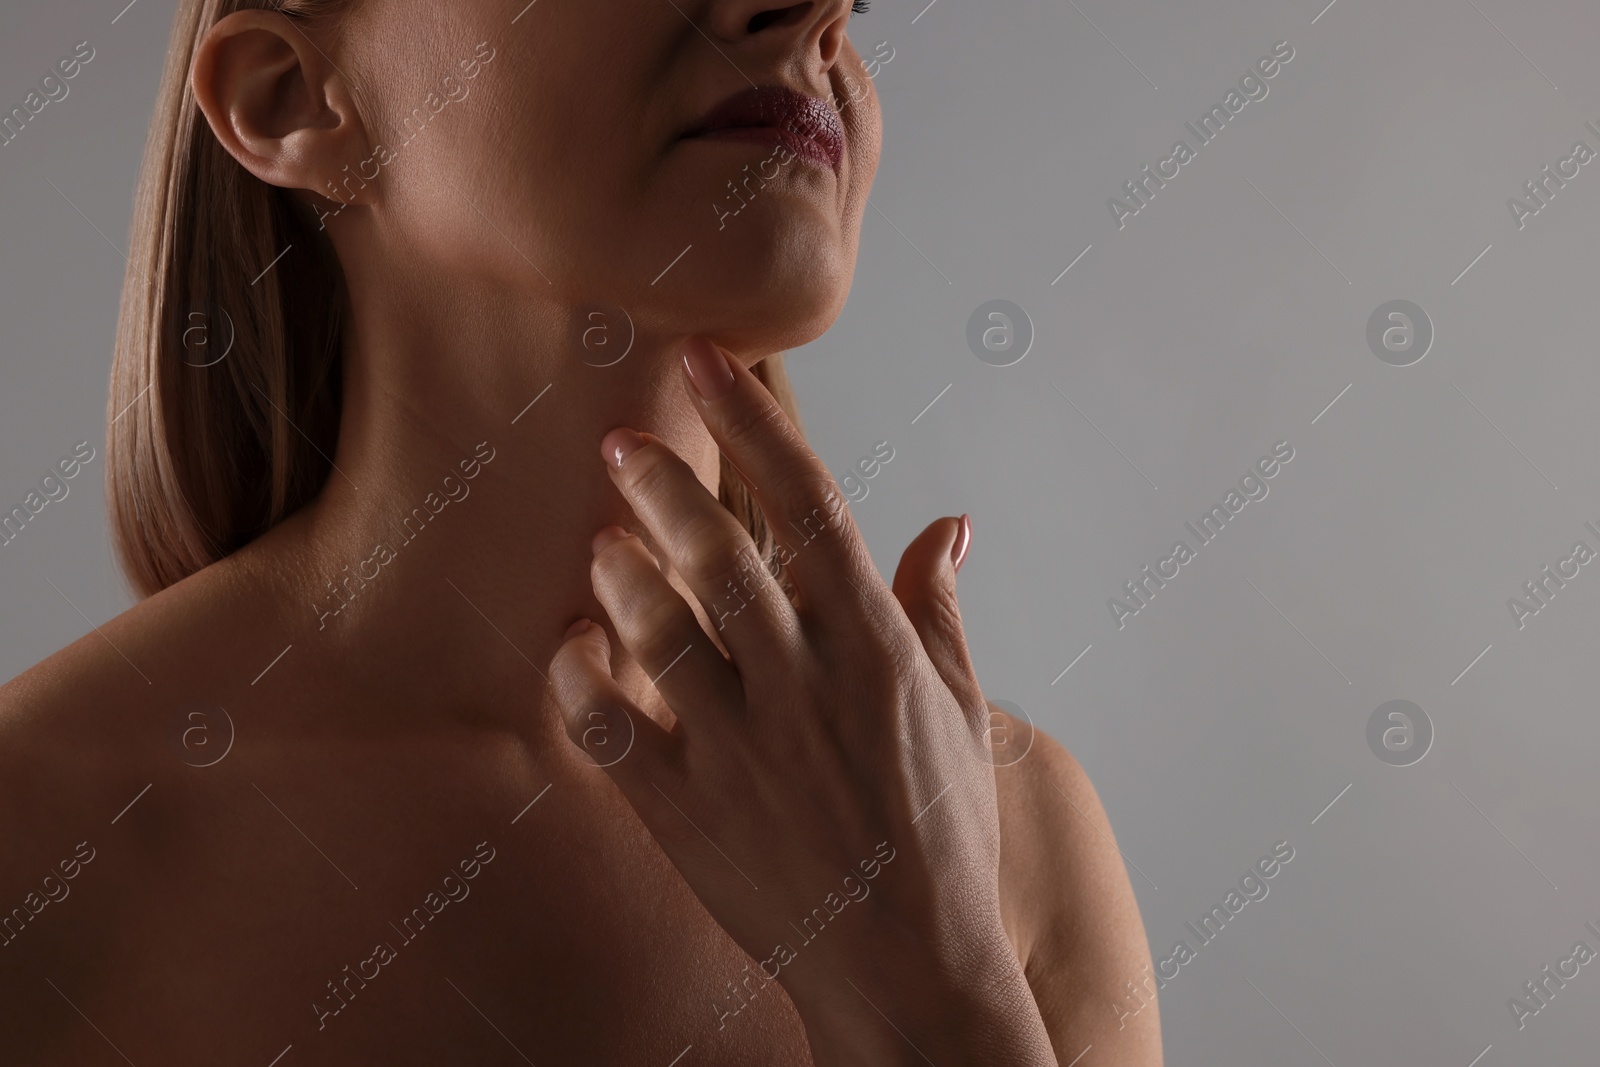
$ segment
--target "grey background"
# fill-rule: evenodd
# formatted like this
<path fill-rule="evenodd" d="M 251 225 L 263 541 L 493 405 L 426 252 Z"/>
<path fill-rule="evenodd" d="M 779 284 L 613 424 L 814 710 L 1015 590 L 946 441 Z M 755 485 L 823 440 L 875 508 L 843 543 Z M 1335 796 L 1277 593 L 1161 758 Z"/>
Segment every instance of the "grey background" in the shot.
<path fill-rule="evenodd" d="M 1567 0 L 1366 0 L 1132 4 L 1101 0 L 881 0 L 851 31 L 862 53 L 887 40 L 895 56 L 877 75 L 887 134 L 853 295 L 836 329 L 789 360 L 814 445 L 841 477 L 881 439 L 896 449 L 854 510 L 884 571 L 933 516 L 970 511 L 976 537 L 961 579 L 963 608 L 985 692 L 1021 706 L 1089 769 L 1116 827 L 1158 960 L 1278 840 L 1292 843 L 1296 857 L 1161 994 L 1169 1063 L 1502 1065 L 1594 1062 L 1600 1015 L 1600 962 L 1589 966 L 1519 1033 L 1506 1001 L 1600 923 L 1596 693 L 1600 566 L 1589 566 L 1519 632 L 1505 602 L 1599 522 L 1593 319 L 1600 162 L 1588 166 L 1519 232 L 1505 202 L 1600 123 L 1600 8 Z M 103 2 L 5 0 L 0 100 L 8 110 L 80 39 L 98 55 L 0 158 L 0 499 L 9 507 L 81 438 L 103 449 L 106 379 L 133 187 L 174 4 Z M 0 676 L 11 677 L 129 605 L 106 542 L 100 457 L 0 555 Z M 1120 632 L 1105 604 L 1280 439 L 1297 450 L 1270 487 Z M 1242 114 L 1119 233 L 1105 203 L 1282 39 L 1297 55 Z M 994 297 L 1021 304 L 1037 330 L 1032 352 L 1011 368 L 986 366 L 965 345 L 967 315 Z M 1432 352 L 1413 367 L 1388 367 L 1365 347 L 1367 316 L 1397 297 L 1422 305 L 1437 330 Z M 1414 700 L 1433 720 L 1433 749 L 1413 767 L 1387 766 L 1366 747 L 1367 717 L 1390 699 Z"/>

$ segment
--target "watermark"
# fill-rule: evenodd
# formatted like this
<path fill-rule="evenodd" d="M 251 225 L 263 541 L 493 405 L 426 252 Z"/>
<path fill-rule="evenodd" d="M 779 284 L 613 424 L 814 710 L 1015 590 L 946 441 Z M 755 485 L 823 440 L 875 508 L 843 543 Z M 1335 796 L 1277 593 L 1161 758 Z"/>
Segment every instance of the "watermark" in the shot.
<path fill-rule="evenodd" d="M 0 116 L 0 147 L 7 146 L 52 103 L 66 99 L 70 92 L 69 82 L 81 72 L 82 68 L 95 58 L 96 52 L 89 42 L 83 41 L 76 45 L 72 54 L 59 60 L 38 82 L 38 88 L 28 92 L 22 103 Z"/>
<path fill-rule="evenodd" d="M 757 964 L 757 973 L 752 973 L 748 963 L 738 979 L 727 982 L 728 994 L 719 1002 L 713 1001 L 713 1009 L 717 1014 L 719 1030 L 726 1028 L 727 1020 L 741 1012 L 771 981 L 776 980 L 782 968 L 797 959 L 799 951 L 818 938 L 828 925 L 851 903 L 864 901 L 871 892 L 869 884 L 896 855 L 896 851 L 885 840 L 876 846 L 873 857 L 862 861 L 857 866 L 861 876 L 852 873 L 844 877 L 839 891 L 832 891 L 796 925 L 792 920 L 788 923 L 798 936 L 797 943 L 779 942 L 768 957 Z"/>
<path fill-rule="evenodd" d="M 398 936 L 400 949 L 408 946 L 449 904 L 463 902 L 471 893 L 470 883 L 496 856 L 496 852 L 485 840 L 476 846 L 473 855 L 458 862 L 459 875 L 453 870 L 443 877 L 438 889 L 429 890 L 422 901 L 400 920 L 400 925 L 390 924 Z M 345 965 L 334 979 L 326 983 L 330 996 L 313 1000 L 312 1007 L 317 1018 L 319 1031 L 325 1029 L 327 1021 L 347 1008 L 361 990 L 381 975 L 383 968 L 399 957 L 395 943 L 386 939 L 377 943 L 369 956 L 355 966 Z"/>
<path fill-rule="evenodd" d="M 1136 1016 L 1146 1008 L 1156 1003 L 1156 989 L 1164 987 L 1164 983 L 1159 982 L 1148 964 L 1142 967 L 1137 979 L 1126 979 L 1109 1006 L 1119 1022 L 1119 1031 L 1126 1028 L 1128 1020 Z"/>
<path fill-rule="evenodd" d="M 85 841 L 78 843 L 72 856 L 58 862 L 56 870 L 44 876 L 39 889 L 28 892 L 20 905 L 12 909 L 10 913 L 0 918 L 0 947 L 7 947 L 52 903 L 59 903 L 67 899 L 71 890 L 67 883 L 77 877 L 83 867 L 96 857 L 95 849 Z"/>
<path fill-rule="evenodd" d="M 1126 199 L 1114 196 L 1107 200 L 1107 207 L 1119 231 L 1126 227 L 1127 219 L 1138 214 L 1152 202 L 1158 190 L 1181 174 L 1182 168 L 1198 158 L 1199 150 L 1215 140 L 1227 126 L 1251 102 L 1264 100 L 1270 92 L 1269 81 L 1281 72 L 1282 67 L 1294 59 L 1296 52 L 1286 40 L 1275 43 L 1271 53 L 1261 58 L 1239 79 L 1237 88 L 1230 87 L 1220 104 L 1214 104 L 1198 122 L 1185 122 L 1185 128 L 1197 143 L 1192 147 L 1187 138 L 1178 138 L 1167 157 L 1158 160 L 1153 171 L 1149 163 L 1142 166 L 1141 177 L 1125 182 L 1123 188 Z"/>
<path fill-rule="evenodd" d="M 894 459 L 895 451 L 886 439 L 874 443 L 871 453 L 857 460 L 850 473 L 838 480 L 841 488 L 850 502 L 855 504 L 865 500 L 869 494 L 871 488 L 866 483 L 881 473 L 882 467 Z"/>
<path fill-rule="evenodd" d="M 1273 844 L 1271 854 L 1262 857 L 1238 880 L 1236 888 L 1230 888 L 1221 903 L 1215 904 L 1200 918 L 1198 928 L 1193 922 L 1185 922 L 1185 928 L 1197 943 L 1192 947 L 1185 938 L 1177 940 L 1167 955 L 1156 963 L 1155 982 L 1157 989 L 1162 989 L 1179 975 L 1182 969 L 1198 958 L 1199 950 L 1214 941 L 1228 924 L 1240 914 L 1249 903 L 1263 901 L 1270 893 L 1269 883 L 1295 856 L 1295 850 L 1286 840 Z M 1147 1006 L 1141 998 L 1131 1008 L 1118 998 L 1111 1003 L 1112 1010 L 1124 1026 L 1127 1020 Z"/>
<path fill-rule="evenodd" d="M 1420 761 L 1430 750 L 1434 735 L 1433 727 L 1430 719 L 1421 707 L 1411 701 L 1397 699 L 1386 702 L 1373 711 L 1367 722 L 1365 732 L 1368 745 L 1373 754 L 1388 765 L 1399 767 L 1410 766 Z"/>
<path fill-rule="evenodd" d="M 736 217 L 754 200 L 759 192 L 765 189 L 768 182 L 776 179 L 785 167 L 798 157 L 786 144 L 779 142 L 775 147 L 773 153 L 756 165 L 756 172 L 752 175 L 750 163 L 742 168 L 743 177 L 737 186 L 732 178 L 726 184 L 730 194 L 719 202 L 714 202 L 712 206 L 718 222 L 718 232 L 726 229 L 728 219 Z M 805 138 L 809 136 L 806 131 L 791 123 L 784 129 L 798 137 Z M 770 163 L 775 167 L 769 175 L 765 169 Z M 723 203 L 738 204 L 734 207 L 724 208 Z"/>
<path fill-rule="evenodd" d="M 183 363 L 189 366 L 202 369 L 218 364 L 230 354 L 236 339 L 236 330 L 231 316 L 221 307 L 205 304 L 193 308 L 185 315 L 179 340 Z"/>
<path fill-rule="evenodd" d="M 354 197 L 379 177 L 384 167 L 392 165 L 402 150 L 409 145 L 441 114 L 452 104 L 466 101 L 471 89 L 463 82 L 474 80 L 481 72 L 482 67 L 493 61 L 498 52 L 485 41 L 475 46 L 474 55 L 458 61 L 461 79 L 450 73 L 442 78 L 439 91 L 429 91 L 422 105 L 415 108 L 401 122 L 401 127 L 397 132 L 407 135 L 404 141 L 396 141 L 393 149 L 381 142 L 374 144 L 373 153 L 356 165 L 356 172 L 352 175 L 349 164 L 343 168 L 345 177 L 337 183 L 332 179 L 326 182 L 329 198 L 339 205 L 329 212 L 318 209 L 319 230 L 326 229 L 326 220 L 337 216 L 354 201 Z"/>
<path fill-rule="evenodd" d="M 970 349 L 979 360 L 991 366 L 1008 367 L 1020 362 L 1030 351 L 1034 340 L 1034 330 L 1031 319 L 1019 305 L 1003 299 L 995 299 L 986 302 L 975 309 L 969 317 L 966 327 L 966 337 Z"/>
<path fill-rule="evenodd" d="M 718 595 L 712 607 L 715 626 L 719 631 L 725 628 L 728 619 L 736 616 L 758 597 L 765 586 L 756 576 L 757 570 L 764 570 L 771 579 L 776 580 L 785 566 L 827 529 L 827 519 L 820 505 L 798 523 L 789 519 L 789 524 L 800 536 L 801 540 L 795 549 L 780 541 L 776 543 L 774 555 L 765 563 L 754 563 L 744 555 L 740 558 L 738 579 L 729 578 L 726 583 L 726 593 Z"/>
<path fill-rule="evenodd" d="M 1597 152 L 1583 138 L 1575 141 L 1568 155 L 1557 160 L 1554 169 L 1548 164 L 1543 166 L 1538 176 L 1524 183 L 1522 191 L 1526 199 L 1511 196 L 1507 201 L 1507 206 L 1519 232 L 1526 227 L 1528 219 L 1537 215 L 1548 206 L 1568 182 L 1578 177 L 1582 168 L 1597 157 Z M 1600 139 L 1600 128 L 1591 120 L 1584 124 L 1587 131 Z"/>
<path fill-rule="evenodd" d="M 602 368 L 615 365 L 628 355 L 635 340 L 635 327 L 628 312 L 621 307 L 609 306 L 587 310 L 580 322 L 580 333 L 578 343 L 580 359 L 589 366 Z"/>
<path fill-rule="evenodd" d="M 761 595 L 764 585 L 757 576 L 764 570 L 770 579 L 777 580 L 783 567 L 788 565 L 800 551 L 824 532 L 826 523 L 822 507 L 817 507 L 797 525 L 792 519 L 789 524 L 801 534 L 802 540 L 797 548 L 791 549 L 782 542 L 776 542 L 774 555 L 765 563 L 755 562 L 751 553 L 741 553 L 738 563 L 738 576 L 727 580 L 725 593 L 718 596 L 709 607 L 716 627 L 719 631 L 725 628 L 729 619 L 738 615 Z M 590 723 L 579 736 L 579 746 L 601 769 L 615 765 L 629 754 L 636 735 L 630 712 L 620 716 L 629 726 L 626 740 L 611 737 L 610 717 L 602 711 L 590 711 L 587 716 Z M 676 660 L 665 669 L 670 670 Z"/>
<path fill-rule="evenodd" d="M 1434 339 L 1433 325 L 1427 313 L 1415 303 L 1405 300 L 1391 300 L 1375 309 L 1367 322 L 1366 337 L 1369 348 L 1378 359 L 1392 366 L 1405 367 L 1417 363 L 1428 354 Z"/>
<path fill-rule="evenodd" d="M 437 490 L 428 492 L 421 503 L 401 518 L 397 526 L 391 519 L 390 527 L 393 537 L 376 542 L 370 555 L 357 563 L 354 570 L 347 564 L 342 569 L 342 577 L 326 582 L 330 595 L 328 605 L 311 604 L 319 622 L 318 631 L 325 629 L 328 619 L 338 615 L 381 575 L 382 569 L 397 558 L 399 551 L 415 540 L 450 503 L 464 501 L 471 492 L 469 482 L 481 473 L 482 466 L 491 462 L 497 454 L 488 441 L 476 445 L 473 456 L 459 461 L 460 479 L 453 473 L 446 475 L 441 484 L 443 495 Z"/>
<path fill-rule="evenodd" d="M 989 725 L 985 735 L 984 761 L 996 767 L 1006 767 L 1018 763 L 1030 752 L 1036 736 L 1036 729 L 1032 718 L 1021 706 L 1005 700 L 993 699 L 987 702 L 1008 714 L 1016 723 L 1008 721 L 991 707 L 988 712 Z"/>
<path fill-rule="evenodd" d="M 1596 558 L 1596 551 L 1581 539 L 1574 543 L 1569 554 L 1557 560 L 1554 567 L 1546 563 L 1537 577 L 1524 583 L 1523 590 L 1526 599 L 1515 597 L 1508 598 L 1507 606 L 1519 630 L 1525 628 L 1527 619 L 1538 614 L 1567 583 L 1578 576 L 1582 567 Z M 1600 541 L 1600 533 L 1592 522 L 1586 522 L 1584 527 Z"/>
<path fill-rule="evenodd" d="M 610 736 L 610 719 L 604 712 L 590 711 L 587 716 L 592 725 L 586 727 L 580 738 L 580 747 L 594 762 L 597 767 L 606 768 L 619 763 L 631 750 L 636 734 L 630 713 L 625 712 L 620 716 L 628 724 L 628 734 L 625 742 L 617 746 Z"/>
<path fill-rule="evenodd" d="M 1186 538 L 1175 542 L 1169 554 L 1154 565 L 1145 565 L 1137 578 L 1124 583 L 1125 599 L 1117 597 L 1108 598 L 1107 607 L 1119 631 L 1125 627 L 1127 619 L 1141 612 L 1154 598 L 1157 592 L 1181 573 L 1181 568 L 1198 557 L 1198 548 L 1207 545 L 1220 534 L 1229 521 L 1237 517 L 1250 502 L 1264 500 L 1271 492 L 1268 484 L 1296 454 L 1287 441 L 1278 441 L 1269 455 L 1262 456 L 1239 480 L 1237 489 L 1230 488 L 1222 500 L 1200 518 L 1198 528 L 1192 520 L 1184 525 L 1198 543 L 1192 547 Z"/>
<path fill-rule="evenodd" d="M 767 182 L 775 180 L 786 166 L 793 162 L 796 156 L 786 145 L 779 143 L 768 157 L 755 165 L 756 169 L 752 174 L 750 163 L 743 166 L 738 184 L 731 178 L 726 184 L 730 194 L 712 205 L 718 224 L 718 232 L 726 228 L 728 219 L 738 216 L 766 186 Z M 836 92 L 830 97 L 835 111 L 840 114 L 866 96 L 866 88 L 848 74 L 842 74 L 841 79 L 845 86 L 846 98 L 841 100 Z M 872 58 L 864 60 L 863 66 L 870 80 L 874 80 L 885 65 L 892 61 L 896 53 L 886 40 L 874 46 Z M 808 132 L 793 123 L 783 128 L 798 137 L 809 138 Z M 769 164 L 774 168 L 770 174 L 765 171 Z"/>
<path fill-rule="evenodd" d="M 209 703 L 193 702 L 180 707 L 174 727 L 182 761 L 189 766 L 197 768 L 208 768 L 221 762 L 231 751 L 235 738 L 235 729 L 231 716 L 223 706 Z"/>
<path fill-rule="evenodd" d="M 96 458 L 97 453 L 87 440 L 76 443 L 71 454 L 62 458 L 39 480 L 37 488 L 28 492 L 21 505 L 14 505 L 8 510 L 0 514 L 0 546 L 9 545 L 49 504 L 66 499 L 70 492 L 69 482 L 81 473 L 82 467 Z"/>
<path fill-rule="evenodd" d="M 820 505 L 798 523 L 793 520 L 788 524 L 802 536 L 798 547 L 792 549 L 782 541 L 776 542 L 774 554 L 764 563 L 755 560 L 752 553 L 740 553 L 736 578 L 727 579 L 725 593 L 719 594 L 709 606 L 717 630 L 723 630 L 729 621 L 757 600 L 766 586 L 757 576 L 763 571 L 774 581 L 799 552 L 821 535 L 827 528 L 826 518 Z M 621 717 L 628 722 L 628 736 L 624 743 L 617 743 L 610 735 L 609 719 L 605 713 L 593 710 L 588 716 L 591 723 L 580 736 L 579 745 L 599 767 L 610 767 L 621 761 L 631 750 L 635 735 L 631 717 L 626 713 Z"/>
<path fill-rule="evenodd" d="M 1519 1031 L 1525 1028 L 1528 1019 L 1537 1015 L 1549 1005 L 1567 982 L 1576 979 L 1581 973 L 1581 969 L 1596 958 L 1596 952 L 1582 939 L 1573 944 L 1571 952 L 1553 965 L 1545 965 L 1537 977 L 1524 983 L 1523 990 L 1525 996 L 1508 998 L 1507 1005 Z M 1591 920 L 1584 923 L 1588 932 L 1600 940 L 1600 931 Z"/>
<path fill-rule="evenodd" d="M 845 86 L 846 98 L 842 100 L 836 92 L 831 94 L 831 101 L 836 112 L 841 113 L 867 96 L 866 89 L 847 73 L 841 73 L 841 80 Z M 863 69 L 866 73 L 869 81 L 874 81 L 885 65 L 892 61 L 896 53 L 895 49 L 886 41 L 880 41 L 874 47 L 872 58 L 863 60 Z M 887 57 L 883 54 L 886 47 L 888 51 Z"/>

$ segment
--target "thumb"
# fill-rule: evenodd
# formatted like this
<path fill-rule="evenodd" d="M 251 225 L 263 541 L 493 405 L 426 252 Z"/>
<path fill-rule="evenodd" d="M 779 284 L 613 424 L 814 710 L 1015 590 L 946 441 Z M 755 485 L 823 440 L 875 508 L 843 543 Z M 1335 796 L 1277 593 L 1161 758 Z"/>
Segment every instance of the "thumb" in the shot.
<path fill-rule="evenodd" d="M 988 710 L 971 663 L 957 600 L 956 569 L 971 542 L 971 519 L 964 513 L 959 519 L 944 517 L 930 524 L 905 550 L 895 573 L 891 589 L 917 632 L 927 655 L 968 716 L 988 721 Z"/>

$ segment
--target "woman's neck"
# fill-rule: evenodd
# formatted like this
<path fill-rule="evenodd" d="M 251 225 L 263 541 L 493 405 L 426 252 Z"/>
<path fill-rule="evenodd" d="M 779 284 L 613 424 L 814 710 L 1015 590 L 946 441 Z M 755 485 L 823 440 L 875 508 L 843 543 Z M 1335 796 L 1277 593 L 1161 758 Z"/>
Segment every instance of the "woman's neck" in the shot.
<path fill-rule="evenodd" d="M 485 301 L 461 299 L 462 314 L 441 316 L 446 297 L 435 296 L 423 316 L 398 308 L 357 316 L 361 326 L 347 336 L 344 409 L 334 469 L 321 496 L 287 525 L 277 547 L 291 557 L 284 595 L 303 600 L 304 640 L 359 659 L 417 669 L 409 692 L 421 701 L 434 684 L 442 699 L 475 703 L 538 686 L 567 625 L 579 615 L 606 621 L 589 581 L 590 538 L 611 522 L 644 532 L 607 474 L 598 444 L 608 429 L 625 424 L 660 437 L 694 468 L 709 492 L 717 492 L 719 454 L 690 402 L 678 352 L 683 338 L 636 336 L 624 357 L 612 364 L 631 330 L 618 314 L 610 322 L 550 306 L 485 313 Z M 624 682 L 639 688 L 644 676 L 629 662 Z"/>

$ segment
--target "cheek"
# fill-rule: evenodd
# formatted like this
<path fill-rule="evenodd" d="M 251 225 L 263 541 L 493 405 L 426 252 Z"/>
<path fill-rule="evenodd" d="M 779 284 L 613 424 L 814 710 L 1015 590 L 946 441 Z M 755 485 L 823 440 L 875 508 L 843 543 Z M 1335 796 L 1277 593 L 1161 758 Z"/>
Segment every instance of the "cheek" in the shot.
<path fill-rule="evenodd" d="M 847 41 L 831 80 L 836 100 L 841 105 L 840 118 L 844 126 L 851 156 L 852 178 L 869 185 L 876 171 L 881 152 L 882 136 L 882 113 L 875 79 L 869 76 L 858 51 Z M 875 68 L 879 78 L 894 76 L 893 66 L 881 63 Z"/>
<path fill-rule="evenodd" d="M 462 84 L 470 91 L 432 120 L 424 136 L 399 149 L 398 163 L 385 169 L 392 225 L 422 246 L 419 253 L 443 267 L 592 293 L 615 277 L 650 271 L 643 276 L 646 283 L 682 248 L 665 251 L 668 242 L 652 236 L 664 211 L 653 211 L 649 186 L 650 168 L 659 168 L 661 148 L 640 134 L 639 100 L 650 94 L 620 84 L 626 80 L 626 71 L 603 77 L 593 67 L 594 52 L 573 48 L 574 55 L 590 55 L 587 67 L 548 42 L 541 48 L 511 37 L 496 42 L 496 57 L 482 67 L 478 77 Z M 628 60 L 602 48 L 606 71 Z M 517 29 L 524 28 L 545 5 L 532 8 Z"/>

